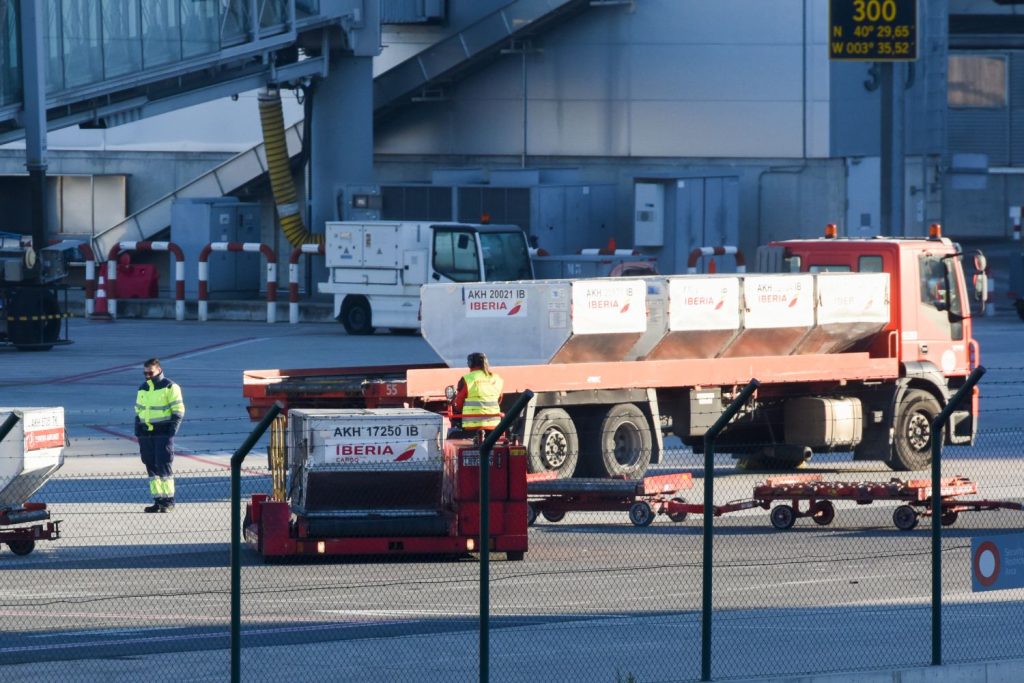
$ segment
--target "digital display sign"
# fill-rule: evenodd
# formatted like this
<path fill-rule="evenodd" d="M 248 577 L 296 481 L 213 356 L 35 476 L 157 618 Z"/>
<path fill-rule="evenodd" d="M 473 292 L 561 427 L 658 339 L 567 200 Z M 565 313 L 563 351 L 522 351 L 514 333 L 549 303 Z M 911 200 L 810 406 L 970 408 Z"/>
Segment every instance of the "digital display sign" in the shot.
<path fill-rule="evenodd" d="M 831 60 L 874 61 L 913 61 L 917 59 L 917 0 L 830 0 L 829 43 L 829 55 Z"/>

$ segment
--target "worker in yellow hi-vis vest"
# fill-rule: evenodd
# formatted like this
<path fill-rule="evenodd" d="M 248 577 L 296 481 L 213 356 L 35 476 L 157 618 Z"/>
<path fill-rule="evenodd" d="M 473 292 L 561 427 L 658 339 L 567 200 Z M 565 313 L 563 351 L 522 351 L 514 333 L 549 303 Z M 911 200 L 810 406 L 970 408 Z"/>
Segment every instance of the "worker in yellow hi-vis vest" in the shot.
<path fill-rule="evenodd" d="M 144 508 L 145 513 L 165 513 L 174 509 L 175 499 L 175 488 L 172 469 L 173 461 L 173 438 L 179 429 L 185 413 L 185 407 L 180 386 L 165 377 L 158 359 L 152 358 L 144 362 L 143 373 L 146 379 L 138 389 L 135 407 L 135 434 L 138 440 L 141 458 L 147 470 L 150 492 L 155 503 Z"/>
<path fill-rule="evenodd" d="M 493 430 L 500 421 L 499 415 L 503 389 L 503 381 L 501 377 L 490 370 L 489 362 L 485 353 L 475 352 L 468 355 L 467 362 L 470 371 L 460 379 L 456 396 L 454 400 L 454 412 L 461 415 L 461 430 L 466 433 L 476 433 Z"/>

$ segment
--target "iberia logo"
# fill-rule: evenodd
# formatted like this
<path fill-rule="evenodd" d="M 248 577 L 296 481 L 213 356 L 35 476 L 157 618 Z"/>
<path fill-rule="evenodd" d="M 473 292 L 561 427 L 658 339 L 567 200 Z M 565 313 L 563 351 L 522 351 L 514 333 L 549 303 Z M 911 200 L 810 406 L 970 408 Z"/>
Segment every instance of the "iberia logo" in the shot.
<path fill-rule="evenodd" d="M 795 307 L 798 301 L 798 297 L 794 296 L 790 301 L 788 305 L 789 309 Z"/>
<path fill-rule="evenodd" d="M 395 458 L 395 462 L 403 462 L 409 460 L 415 456 L 417 449 L 417 444 L 413 443 L 407 447 Z"/>
<path fill-rule="evenodd" d="M 518 314 L 522 308 L 523 300 L 518 300 L 507 313 L 508 316 L 512 316 Z"/>
<path fill-rule="evenodd" d="M 624 306 L 619 310 L 620 314 L 623 314 L 627 312 L 630 306 L 629 302 L 627 301 Z"/>

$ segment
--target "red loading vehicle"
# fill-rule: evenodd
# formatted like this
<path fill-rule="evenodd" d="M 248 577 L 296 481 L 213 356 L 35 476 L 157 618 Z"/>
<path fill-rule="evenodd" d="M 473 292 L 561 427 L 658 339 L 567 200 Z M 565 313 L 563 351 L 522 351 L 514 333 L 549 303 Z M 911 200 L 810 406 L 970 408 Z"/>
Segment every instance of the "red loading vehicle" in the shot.
<path fill-rule="evenodd" d="M 758 392 L 721 434 L 715 450 L 738 457 L 757 456 L 781 467 L 795 466 L 816 452 L 850 452 L 856 460 L 878 460 L 898 471 L 925 469 L 931 460 L 931 421 L 980 362 L 980 348 L 972 333 L 970 301 L 984 299 L 984 275 L 967 282 L 958 246 L 935 231 L 929 238 L 809 239 L 774 242 L 758 251 L 757 273 L 497 283 L 449 283 L 421 288 L 422 333 L 445 363 L 436 365 L 245 371 L 243 391 L 255 420 L 276 400 L 293 407 L 372 408 L 410 406 L 443 412 L 446 387 L 457 384 L 469 352 L 483 350 L 505 382 L 505 401 L 511 403 L 527 388 L 536 394 L 513 429 L 513 438 L 526 447 L 530 472 L 638 479 L 663 456 L 663 435 L 674 435 L 700 453 L 704 434 L 752 377 L 760 381 Z M 976 389 L 969 404 L 954 413 L 942 443 L 963 446 L 974 443 L 980 399 Z M 974 269 L 983 274 L 984 257 L 977 255 Z"/>
<path fill-rule="evenodd" d="M 289 416 L 287 455 L 287 489 L 253 496 L 247 507 L 243 530 L 246 541 L 266 560 L 315 556 L 349 556 L 460 555 L 480 551 L 480 447 L 469 439 L 441 439 L 446 422 L 441 415 L 417 409 L 350 410 L 292 410 Z M 522 560 L 527 547 L 526 459 L 524 449 L 500 440 L 490 453 L 490 552 L 504 552 L 509 560 Z"/>

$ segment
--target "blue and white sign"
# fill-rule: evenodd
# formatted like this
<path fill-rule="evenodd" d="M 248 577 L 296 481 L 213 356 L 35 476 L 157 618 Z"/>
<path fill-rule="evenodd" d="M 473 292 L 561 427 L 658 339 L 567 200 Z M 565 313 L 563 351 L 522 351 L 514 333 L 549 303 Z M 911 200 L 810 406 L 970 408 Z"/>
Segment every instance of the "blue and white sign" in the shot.
<path fill-rule="evenodd" d="M 996 536 L 973 538 L 971 547 L 972 579 L 972 588 L 974 592 L 1017 588 L 1024 588 L 1024 534 L 1008 534 Z"/>

